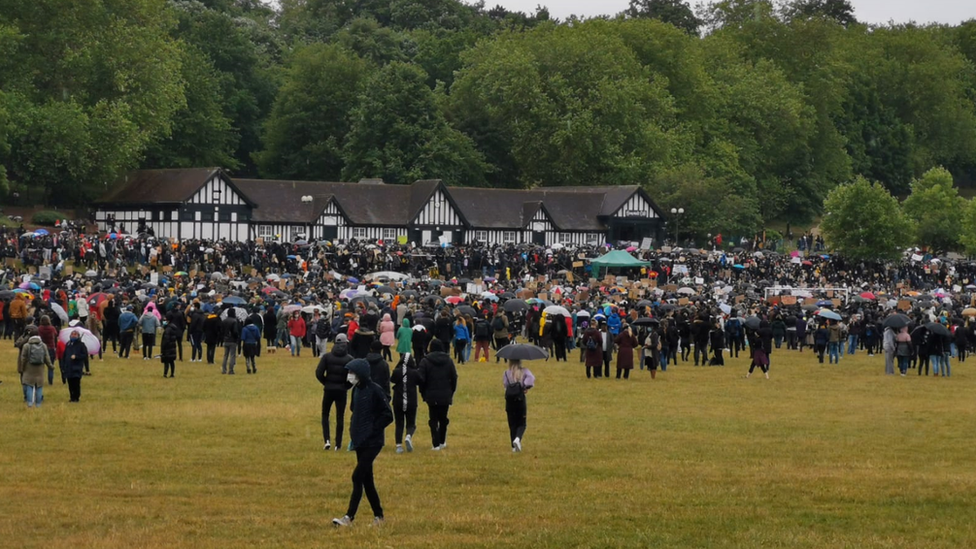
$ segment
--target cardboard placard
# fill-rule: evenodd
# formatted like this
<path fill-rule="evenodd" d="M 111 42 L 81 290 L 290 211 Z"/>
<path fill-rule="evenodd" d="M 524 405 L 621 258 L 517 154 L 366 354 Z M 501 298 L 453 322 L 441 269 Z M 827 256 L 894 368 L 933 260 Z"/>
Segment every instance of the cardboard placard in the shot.
<path fill-rule="evenodd" d="M 816 305 L 818 301 L 817 298 L 805 298 L 804 300 L 804 304 L 807 305 Z"/>
<path fill-rule="evenodd" d="M 589 292 L 590 291 L 585 290 L 580 292 L 577 295 L 577 302 L 584 302 L 588 301 L 590 297 Z"/>
<path fill-rule="evenodd" d="M 572 263 L 572 268 L 583 268 L 584 266 L 584 262 L 582 261 L 576 261 Z"/>
<path fill-rule="evenodd" d="M 911 306 L 911 302 L 908 300 L 899 300 L 897 307 L 899 310 L 906 311 L 910 311 L 912 307 Z"/>
<path fill-rule="evenodd" d="M 528 290 L 525 290 L 517 292 L 517 297 L 522 300 L 526 300 L 534 296 L 534 293 Z"/>
<path fill-rule="evenodd" d="M 678 288 L 678 286 L 674 284 L 669 284 L 664 287 L 664 291 L 667 292 L 673 292 L 671 293 L 677 292 Z"/>
<path fill-rule="evenodd" d="M 10 267 L 14 267 L 16 263 L 17 259 L 12 257 L 6 257 L 8 258 L 4 258 L 4 260 L 5 266 Z"/>
<path fill-rule="evenodd" d="M 252 277 L 256 277 L 258 276 L 258 272 L 257 269 L 253 268 L 251 270 L 250 276 Z"/>
<path fill-rule="evenodd" d="M 63 272 L 65 276 L 73 276 L 74 272 L 73 269 L 73 265 L 67 264 L 63 267 Z"/>
<path fill-rule="evenodd" d="M 745 296 L 741 295 L 737 295 L 734 300 L 736 304 L 740 304 L 744 302 L 745 298 Z"/>
<path fill-rule="evenodd" d="M 566 274 L 566 278 L 567 282 L 571 284 L 574 283 L 574 276 L 572 272 L 570 272 Z"/>
<path fill-rule="evenodd" d="M 781 296 L 780 303 L 787 306 L 794 305 L 797 303 L 797 297 L 795 296 Z"/>
<path fill-rule="evenodd" d="M 549 294 L 545 292 L 543 292 L 538 294 L 539 299 L 546 301 L 550 300 L 549 299 Z"/>
<path fill-rule="evenodd" d="M 768 300 L 766 301 L 772 305 L 777 305 L 781 303 L 781 296 L 769 296 Z"/>
<path fill-rule="evenodd" d="M 678 305 L 681 306 L 687 306 L 690 302 L 688 298 L 683 297 L 678 300 Z"/>
<path fill-rule="evenodd" d="M 170 273 L 174 270 L 172 266 L 170 266 L 166 265 L 168 266 L 163 266 L 162 271 L 165 273 Z"/>
<path fill-rule="evenodd" d="M 841 307 L 842 303 L 840 299 L 839 299 L 836 298 L 831 300 L 835 309 Z"/>

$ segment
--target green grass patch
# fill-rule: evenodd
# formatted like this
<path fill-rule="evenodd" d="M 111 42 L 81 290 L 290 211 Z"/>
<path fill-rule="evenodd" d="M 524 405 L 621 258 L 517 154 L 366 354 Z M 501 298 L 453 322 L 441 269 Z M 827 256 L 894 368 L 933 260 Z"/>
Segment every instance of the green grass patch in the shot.
<path fill-rule="evenodd" d="M 771 379 L 743 378 L 749 359 L 730 359 L 726 367 L 696 368 L 685 362 L 653 380 L 635 369 L 630 380 L 586 380 L 581 363 L 530 363 L 539 383 L 528 397 L 528 429 L 522 454 L 510 452 L 501 383 L 503 366 L 492 363 L 462 365 L 445 452 L 430 452 L 426 408 L 420 408 L 415 453 L 398 455 L 392 451 L 393 426 L 374 468 L 388 523 L 378 531 L 366 526 L 371 515 L 365 498 L 355 528 L 335 532 L 328 522 L 347 507 L 354 454 L 322 451 L 319 386 L 313 375 L 316 362 L 311 356 L 263 355 L 257 376 L 246 375 L 240 360 L 236 376 L 220 376 L 219 366 L 178 363 L 176 379 L 163 379 L 160 362 L 111 358 L 92 364 L 93 376 L 82 380 L 82 403 L 69 406 L 66 386 L 46 387 L 46 404 L 36 412 L 23 409 L 12 349 L 1 350 L 0 420 L 5 427 L 0 444 L 0 537 L 8 547 L 70 548 L 83 547 L 418 547 L 955 548 L 976 546 L 976 474 L 972 466 L 975 376 L 971 364 L 955 364 L 952 378 L 883 376 L 883 359 L 860 354 L 837 365 L 818 364 L 811 352 L 774 351 Z"/>

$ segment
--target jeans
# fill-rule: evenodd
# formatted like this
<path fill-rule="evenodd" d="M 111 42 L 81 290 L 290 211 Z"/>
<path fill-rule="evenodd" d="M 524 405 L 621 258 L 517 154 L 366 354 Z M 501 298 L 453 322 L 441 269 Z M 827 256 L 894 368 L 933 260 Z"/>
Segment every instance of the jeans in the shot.
<path fill-rule="evenodd" d="M 128 358 L 130 354 L 130 350 L 133 342 L 134 334 L 130 331 L 120 333 L 119 337 L 120 343 L 119 357 Z"/>
<path fill-rule="evenodd" d="M 237 348 L 237 343 L 230 343 L 226 342 L 223 344 L 224 352 L 222 366 L 222 373 L 229 374 L 234 374 L 234 368 L 236 364 Z M 228 361 L 229 363 L 229 370 L 228 367 Z"/>
<path fill-rule="evenodd" d="M 829 342 L 828 347 L 829 363 L 839 363 L 839 352 L 840 342 Z"/>
<path fill-rule="evenodd" d="M 942 358 L 943 376 L 946 377 L 950 377 L 951 373 L 951 362 L 949 354 L 944 354 Z"/>
<path fill-rule="evenodd" d="M 203 338 L 203 333 L 190 333 L 191 351 L 191 360 L 203 360 L 203 350 L 202 346 Z"/>
<path fill-rule="evenodd" d="M 932 366 L 933 375 L 939 376 L 941 372 L 940 367 L 943 359 L 942 355 L 930 355 L 930 362 Z"/>
<path fill-rule="evenodd" d="M 910 357 L 906 356 L 898 356 L 898 367 L 902 375 L 905 375 L 909 367 Z"/>
<path fill-rule="evenodd" d="M 854 334 L 848 336 L 848 355 L 854 355 L 856 349 L 858 345 L 858 335 Z"/>
<path fill-rule="evenodd" d="M 289 335 L 290 340 L 291 354 L 293 356 L 300 356 L 300 353 L 302 345 L 301 338 L 294 335 Z"/>
<path fill-rule="evenodd" d="M 43 400 L 43 385 L 35 386 L 24 384 L 24 388 L 26 403 L 28 407 L 39 407 Z"/>

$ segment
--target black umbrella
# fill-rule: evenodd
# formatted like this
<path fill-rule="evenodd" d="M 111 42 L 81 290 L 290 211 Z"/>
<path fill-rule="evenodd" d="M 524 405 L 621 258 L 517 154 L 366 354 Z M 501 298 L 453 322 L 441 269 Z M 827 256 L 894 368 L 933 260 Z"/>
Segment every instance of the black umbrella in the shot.
<path fill-rule="evenodd" d="M 504 292 L 498 295 L 499 298 L 504 299 L 512 299 L 517 298 L 515 294 L 511 292 Z"/>
<path fill-rule="evenodd" d="M 362 295 L 358 295 L 350 300 L 349 303 L 350 307 L 359 302 L 378 304 L 378 300 L 372 296 Z"/>
<path fill-rule="evenodd" d="M 664 304 L 659 307 L 660 310 L 664 312 L 668 312 L 673 311 L 677 308 L 675 305 L 671 304 Z"/>
<path fill-rule="evenodd" d="M 639 307 L 649 307 L 653 305 L 653 302 L 652 302 L 648 300 L 641 300 L 637 302 L 636 306 Z"/>
<path fill-rule="evenodd" d="M 660 320 L 656 318 L 642 317 L 632 323 L 633 326 L 656 326 L 660 324 Z"/>
<path fill-rule="evenodd" d="M 465 315 L 469 315 L 473 317 L 477 315 L 477 311 L 472 307 L 468 305 L 464 305 L 457 307 L 457 311 Z"/>
<path fill-rule="evenodd" d="M 758 330 L 760 326 L 761 322 L 760 318 L 756 316 L 752 316 L 745 320 L 744 324 L 748 328 L 754 330 Z"/>
<path fill-rule="evenodd" d="M 399 293 L 403 297 L 407 297 L 407 298 L 411 297 L 415 298 L 420 294 L 415 290 L 406 290 Z"/>
<path fill-rule="evenodd" d="M 943 325 L 939 323 L 934 322 L 930 322 L 923 325 L 929 332 L 934 334 L 947 337 L 951 335 L 947 328 Z"/>
<path fill-rule="evenodd" d="M 381 294 L 396 294 L 396 291 L 392 288 L 388 286 L 384 285 L 383 285 L 376 287 L 374 290 Z"/>
<path fill-rule="evenodd" d="M 511 299 L 505 302 L 503 306 L 504 310 L 508 312 L 515 312 L 528 309 L 528 305 L 524 301 L 520 300 Z"/>
<path fill-rule="evenodd" d="M 430 295 L 429 296 L 425 296 L 421 301 L 426 304 L 430 304 L 432 305 L 444 300 L 440 296 Z"/>
<path fill-rule="evenodd" d="M 907 315 L 901 314 L 895 314 L 886 318 L 883 323 L 883 327 L 889 327 L 895 329 L 900 329 L 907 326 L 911 324 L 911 319 Z"/>
<path fill-rule="evenodd" d="M 548 358 L 548 352 L 544 349 L 535 345 L 521 344 L 516 344 L 512 345 L 507 345 L 503 347 L 496 353 L 496 357 L 508 360 L 515 360 L 524 361 L 544 359 Z"/>

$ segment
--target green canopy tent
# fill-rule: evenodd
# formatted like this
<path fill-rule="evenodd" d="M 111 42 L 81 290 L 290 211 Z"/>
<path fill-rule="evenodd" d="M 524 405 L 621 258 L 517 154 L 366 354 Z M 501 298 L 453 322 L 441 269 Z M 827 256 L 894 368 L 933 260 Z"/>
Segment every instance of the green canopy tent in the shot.
<path fill-rule="evenodd" d="M 638 260 L 629 253 L 622 250 L 613 250 L 606 254 L 597 258 L 590 260 L 592 266 L 597 268 L 597 275 L 600 268 L 612 268 L 616 267 L 631 268 L 646 267 L 650 265 L 649 262 Z"/>

